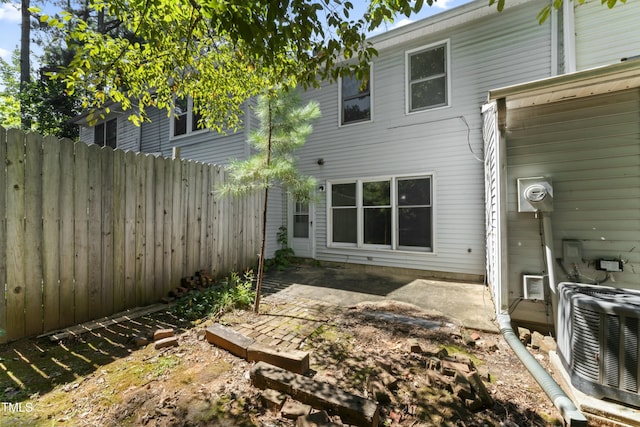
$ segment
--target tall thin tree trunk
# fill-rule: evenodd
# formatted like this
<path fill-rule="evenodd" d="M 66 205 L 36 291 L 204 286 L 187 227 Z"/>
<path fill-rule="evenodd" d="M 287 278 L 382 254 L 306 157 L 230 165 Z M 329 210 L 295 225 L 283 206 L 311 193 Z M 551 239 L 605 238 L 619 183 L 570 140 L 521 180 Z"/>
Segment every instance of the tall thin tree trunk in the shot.
<path fill-rule="evenodd" d="M 269 185 L 268 177 L 265 186 L 265 197 L 263 209 L 262 234 L 261 250 L 259 260 L 256 290 L 256 295 L 254 305 L 254 312 L 259 314 L 259 308 L 261 293 L 261 288 L 263 280 L 264 266 L 264 262 L 266 243 L 267 217 Z M 266 168 L 270 166 L 271 157 L 272 135 L 273 126 L 272 119 L 272 108 L 271 99 L 269 99 L 268 122 L 269 120 L 268 142 L 267 153 Z"/>
<path fill-rule="evenodd" d="M 21 24 L 21 39 L 20 62 L 20 93 L 24 94 L 30 82 L 30 15 L 29 6 L 30 8 L 30 0 L 22 0 L 21 5 L 21 15 L 22 19 Z M 21 109 L 21 124 L 24 130 L 28 130 L 31 124 L 26 114 L 25 97 L 21 97 L 20 105 Z"/>

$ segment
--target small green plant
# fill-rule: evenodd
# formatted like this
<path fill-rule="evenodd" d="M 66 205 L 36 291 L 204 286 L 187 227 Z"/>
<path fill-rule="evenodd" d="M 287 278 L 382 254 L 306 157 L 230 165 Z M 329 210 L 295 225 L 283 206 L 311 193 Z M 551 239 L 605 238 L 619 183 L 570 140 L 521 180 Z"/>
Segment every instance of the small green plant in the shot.
<path fill-rule="evenodd" d="M 288 245 L 288 234 L 286 226 L 280 226 L 277 236 L 277 240 L 280 246 L 280 249 L 276 250 L 273 258 L 265 260 L 265 270 L 267 271 L 272 269 L 283 270 L 291 264 L 291 260 L 295 255 L 294 251 Z"/>
<path fill-rule="evenodd" d="M 241 276 L 235 272 L 231 273 L 230 277 L 223 280 L 220 285 L 205 290 L 201 292 L 186 295 L 178 300 L 175 307 L 176 314 L 189 320 L 195 320 L 210 316 L 217 317 L 235 308 L 245 308 L 251 306 L 255 297 L 255 293 L 252 289 L 253 275 L 253 271 L 249 270 Z"/>

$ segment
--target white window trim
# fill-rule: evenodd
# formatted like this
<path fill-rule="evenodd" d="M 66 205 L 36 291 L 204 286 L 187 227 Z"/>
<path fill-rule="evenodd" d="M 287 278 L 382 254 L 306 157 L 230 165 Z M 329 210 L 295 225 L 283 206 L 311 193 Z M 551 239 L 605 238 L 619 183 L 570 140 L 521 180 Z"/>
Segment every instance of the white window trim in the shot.
<path fill-rule="evenodd" d="M 175 111 L 176 110 L 172 111 L 170 123 L 170 140 L 176 140 L 184 138 L 193 135 L 199 134 L 207 131 L 209 129 L 205 128 L 196 130 L 195 131 L 191 130 L 193 126 L 193 100 L 190 96 L 187 101 L 187 114 L 186 133 L 181 135 L 174 135 L 175 121 Z"/>
<path fill-rule="evenodd" d="M 440 41 L 409 50 L 405 51 L 405 114 L 408 115 L 418 114 L 452 107 L 451 90 L 451 60 L 450 39 L 446 39 Z M 446 91 L 446 103 L 443 105 L 412 111 L 410 110 L 411 102 L 410 103 L 411 95 L 410 88 L 411 84 L 410 77 L 410 56 L 414 53 L 431 49 L 444 45 L 445 47 L 445 57 Z"/>
<path fill-rule="evenodd" d="M 370 116 L 369 120 L 362 120 L 349 123 L 343 123 L 343 110 L 342 87 L 342 77 L 338 77 L 338 97 L 337 101 L 338 107 L 338 114 L 337 118 L 338 122 L 338 127 L 348 127 L 372 123 L 374 122 L 374 68 L 373 63 L 369 63 L 369 87 L 370 109 Z"/>
<path fill-rule="evenodd" d="M 107 123 L 115 121 L 116 125 L 116 146 L 112 148 L 118 148 L 120 141 L 119 135 L 120 131 L 120 122 L 117 116 L 112 116 L 98 122 L 92 127 L 93 131 L 93 136 L 92 134 L 94 144 L 98 145 L 97 144 L 95 136 L 97 126 L 103 125 L 103 129 L 102 134 L 103 132 L 104 144 L 100 147 L 109 147 L 107 144 Z"/>
<path fill-rule="evenodd" d="M 348 248 L 354 248 L 358 247 L 360 238 L 357 232 L 356 243 L 338 242 L 333 242 L 333 238 L 332 234 L 333 230 L 333 217 L 332 213 L 333 209 L 332 202 L 332 186 L 336 184 L 345 184 L 356 183 L 356 192 L 355 196 L 356 200 L 356 223 L 360 224 L 361 219 L 360 206 L 361 202 L 360 191 L 360 186 L 356 180 L 343 180 L 327 181 L 326 187 L 327 201 L 327 247 Z M 339 208 L 353 208 L 345 206 L 343 207 L 336 207 Z"/>
<path fill-rule="evenodd" d="M 429 255 L 437 255 L 436 198 L 436 172 L 429 172 L 360 178 L 348 179 L 326 180 L 326 216 L 327 220 L 326 235 L 327 248 L 363 250 L 376 250 L 393 252 L 414 253 Z M 423 248 L 403 246 L 398 245 L 397 214 L 398 207 L 396 197 L 397 180 L 430 178 L 431 190 L 431 248 Z M 362 195 L 362 183 L 367 182 L 383 181 L 386 180 L 391 181 L 390 190 L 392 216 L 391 221 L 392 232 L 391 245 L 378 245 L 364 244 L 363 219 L 364 213 Z M 347 184 L 356 183 L 357 234 L 356 243 L 333 242 L 332 192 L 332 186 L 336 184 Z"/>

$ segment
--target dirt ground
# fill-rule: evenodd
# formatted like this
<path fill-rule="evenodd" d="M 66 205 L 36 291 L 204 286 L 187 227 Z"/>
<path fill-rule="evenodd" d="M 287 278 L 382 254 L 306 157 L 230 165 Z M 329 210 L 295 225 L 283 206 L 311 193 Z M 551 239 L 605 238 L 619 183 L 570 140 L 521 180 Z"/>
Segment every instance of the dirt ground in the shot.
<path fill-rule="evenodd" d="M 86 333 L 76 338 L 53 343 L 45 338 L 24 340 L 0 347 L 0 426 L 294 426 L 295 422 L 265 408 L 260 399 L 261 391 L 251 385 L 249 374 L 251 364 L 209 344 L 203 337 L 204 328 L 213 320 L 192 324 L 176 317 L 168 310 Z M 473 345 L 466 345 L 462 336 L 474 331 L 464 331 L 443 319 L 431 318 L 415 307 L 405 304 L 379 303 L 361 305 L 341 310 L 307 336 L 298 347 L 311 353 L 311 376 L 361 396 L 372 397 L 367 385 L 377 365 L 384 364 L 398 381 L 392 392 L 377 396 L 381 409 L 380 426 L 544 426 L 561 424 L 559 413 L 499 335 L 480 332 Z M 415 339 L 426 347 L 445 349 L 449 355 L 461 354 L 472 360 L 495 402 L 492 407 L 474 411 L 468 410 L 463 402 L 451 393 L 429 384 L 426 371 L 427 356 L 410 351 L 408 341 Z M 131 336 L 147 334 L 158 327 L 175 329 L 179 337 L 179 346 L 158 350 L 152 344 L 137 346 Z M 250 311 L 237 311 L 226 315 L 219 321 L 229 326 L 251 324 L 261 318 Z M 417 328 L 416 318 L 440 323 L 438 328 Z M 264 298 L 261 313 L 268 313 L 275 303 L 269 298 Z M 540 362 L 548 365 L 548 355 L 536 350 L 531 350 Z"/>

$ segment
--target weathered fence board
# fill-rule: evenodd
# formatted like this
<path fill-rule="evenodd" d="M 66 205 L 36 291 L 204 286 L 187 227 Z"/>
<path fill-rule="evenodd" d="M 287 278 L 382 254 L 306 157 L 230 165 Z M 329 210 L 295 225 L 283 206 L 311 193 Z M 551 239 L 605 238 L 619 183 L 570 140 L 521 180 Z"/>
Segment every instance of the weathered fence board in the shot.
<path fill-rule="evenodd" d="M 0 279 L 6 278 L 6 197 L 7 181 L 5 167 L 0 167 Z M 4 339 L 5 335 L 6 321 L 6 299 L 0 295 L 0 342 Z M 7 165 L 6 150 L 6 143 L 0 143 L 0 165 Z M 4 128 L 0 127 L 0 142 L 6 141 L 6 132 Z M 4 282 L 0 286 L 0 290 L 4 295 Z"/>
<path fill-rule="evenodd" d="M 113 312 L 113 286 L 108 285 L 113 283 L 114 279 L 113 260 L 114 255 L 113 244 L 113 205 L 114 201 L 113 186 L 113 151 L 107 147 L 102 147 L 100 155 L 102 159 L 101 167 L 102 173 L 101 193 L 102 207 L 101 211 L 102 215 L 102 251 L 101 286 L 99 295 L 100 301 L 100 312 L 103 317 Z"/>
<path fill-rule="evenodd" d="M 43 283 L 43 251 L 39 250 L 42 243 L 43 223 L 43 196 L 42 143 L 42 137 L 35 134 L 29 134 L 26 139 L 25 152 L 25 177 L 24 181 L 25 193 L 25 254 L 28 258 L 28 266 L 25 266 L 25 283 L 30 284 Z M 43 317 L 42 313 L 43 301 L 43 293 L 37 286 L 25 286 L 25 313 L 27 313 L 25 321 L 26 334 L 38 333 L 42 328 Z"/>
<path fill-rule="evenodd" d="M 125 249 L 125 207 L 126 199 L 124 198 L 125 192 L 125 187 L 124 152 L 120 150 L 114 151 L 113 164 L 113 192 L 114 196 L 113 201 L 113 312 L 120 312 L 126 308 L 125 299 Z"/>
<path fill-rule="evenodd" d="M 7 135 L 6 160 L 6 221 L 7 225 L 6 240 L 11 243 L 6 245 L 6 328 L 7 332 L 6 336 L 9 340 L 20 338 L 26 334 L 25 315 L 25 263 L 26 259 L 24 221 L 25 212 L 24 185 L 24 134 L 10 129 Z"/>
<path fill-rule="evenodd" d="M 88 233 L 89 237 L 88 246 L 88 261 L 89 265 L 88 290 L 88 300 L 90 316 L 102 317 L 101 299 L 102 277 L 102 186 L 102 157 L 98 146 L 93 145 L 89 147 L 88 154 L 88 166 L 89 170 L 88 177 L 89 184 L 88 205 Z"/>
<path fill-rule="evenodd" d="M 123 195 L 125 206 L 124 255 L 124 273 L 125 277 L 124 290 L 124 297 L 125 307 L 136 307 L 136 260 L 137 256 L 136 247 L 136 223 L 137 219 L 136 214 L 137 210 L 136 203 L 137 186 L 135 184 L 138 179 L 136 161 L 136 155 L 132 152 L 125 153 L 125 190 Z"/>
<path fill-rule="evenodd" d="M 155 239 L 154 244 L 154 274 L 155 284 L 153 292 L 153 299 L 158 301 L 165 293 L 162 285 L 163 271 L 163 247 L 164 243 L 163 238 L 164 236 L 163 231 L 164 221 L 163 217 L 164 199 L 164 188 L 165 184 L 164 177 L 164 167 L 163 158 L 154 158 L 153 164 L 154 168 L 154 177 L 155 183 L 154 188 L 155 192 L 154 199 L 154 223 L 155 227 L 154 232 Z"/>
<path fill-rule="evenodd" d="M 88 146 L 84 144 L 76 144 L 74 147 L 74 181 L 73 185 L 74 199 L 73 211 L 74 233 L 74 300 L 75 314 L 74 319 L 75 323 L 80 323 L 88 321 L 90 317 L 89 310 L 89 291 L 88 287 L 89 279 L 88 248 L 89 244 L 88 213 L 89 188 L 88 177 Z"/>
<path fill-rule="evenodd" d="M 74 247 L 74 159 L 73 155 L 74 145 L 70 139 L 60 140 L 60 194 L 59 198 L 60 212 L 60 233 L 59 246 L 60 276 L 59 280 L 60 286 L 60 299 L 59 326 L 67 326 L 75 324 L 75 299 L 74 288 L 75 252 L 69 249 Z"/>
<path fill-rule="evenodd" d="M 47 139 L 42 145 L 43 149 L 42 174 L 43 183 L 42 188 L 42 247 L 43 271 L 44 329 L 48 330 L 57 327 L 60 309 L 59 280 L 60 273 L 59 250 L 59 234 L 60 230 L 59 213 L 60 167 L 60 144 L 56 141 Z"/>
<path fill-rule="evenodd" d="M 260 226 L 257 216 L 262 195 L 217 198 L 214 190 L 228 179 L 225 171 L 217 166 L 176 159 L 168 159 L 40 136 L 0 128 L 0 164 L 7 166 L 0 168 L 0 283 L 6 283 L 5 292 L 0 293 L 0 329 L 7 331 L 0 342 L 38 334 L 113 314 L 120 311 L 155 302 L 180 284 L 180 279 L 204 268 L 217 275 L 251 267 L 257 260 Z"/>

